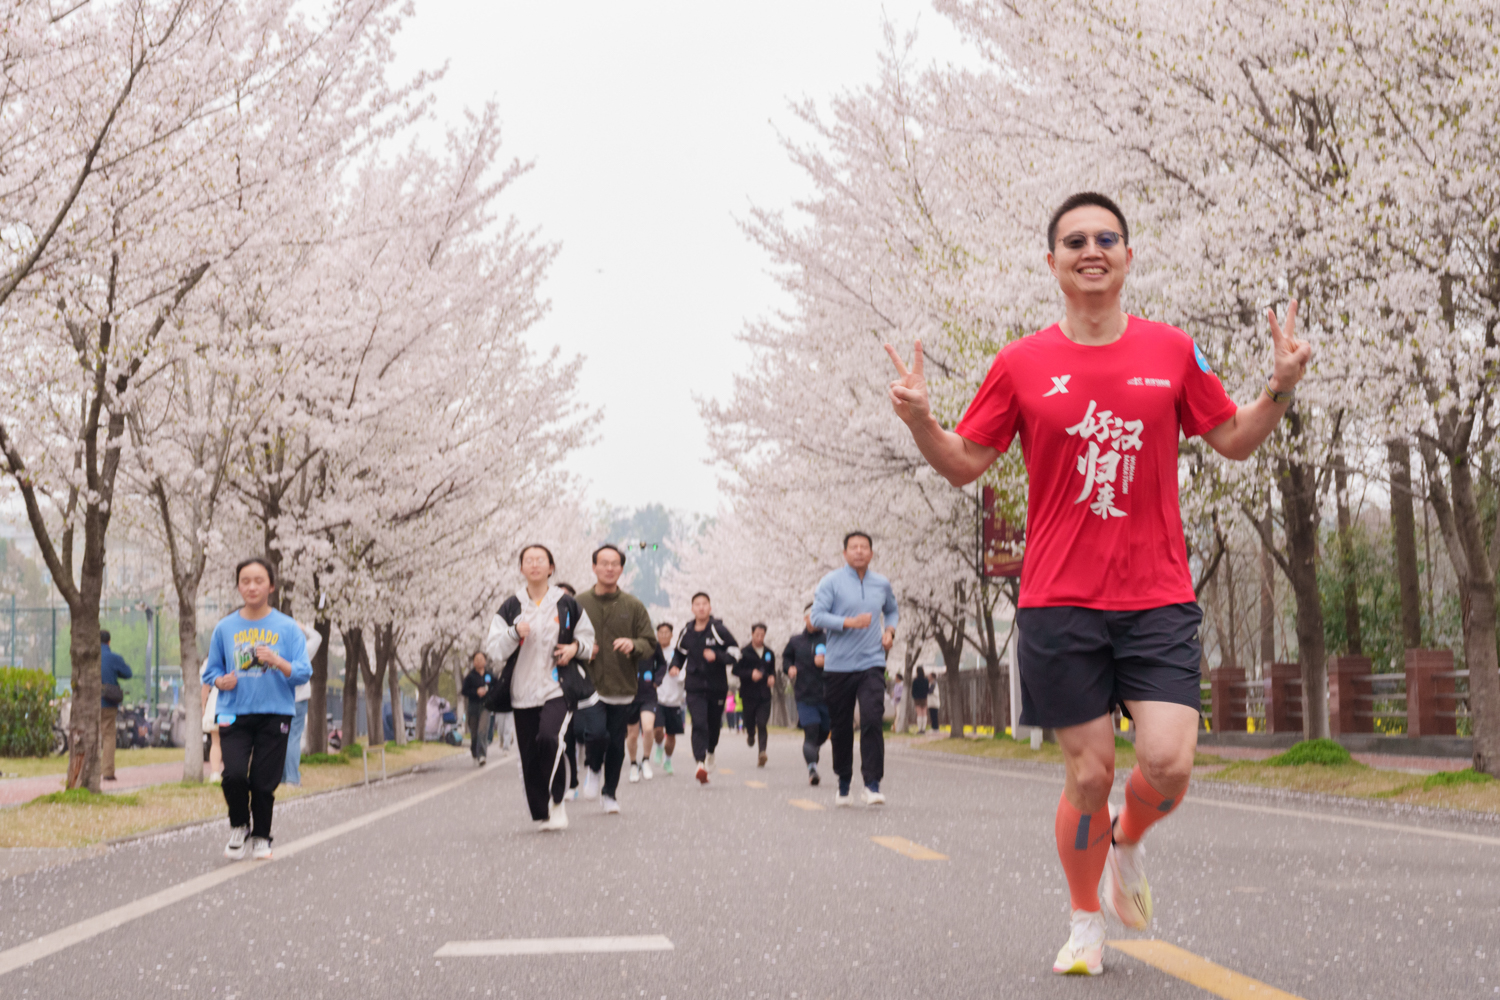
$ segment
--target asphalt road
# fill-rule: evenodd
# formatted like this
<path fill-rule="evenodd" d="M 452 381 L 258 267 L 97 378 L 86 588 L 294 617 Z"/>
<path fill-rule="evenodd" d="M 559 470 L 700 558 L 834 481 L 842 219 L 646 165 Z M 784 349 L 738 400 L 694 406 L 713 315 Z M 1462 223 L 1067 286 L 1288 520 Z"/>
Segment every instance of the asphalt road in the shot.
<path fill-rule="evenodd" d="M 1106 976 L 1090 982 L 1052 977 L 1049 963 L 1067 934 L 1067 899 L 1053 845 L 1052 817 L 1061 782 L 1056 772 L 910 751 L 888 755 L 887 807 L 834 810 L 825 749 L 824 785 L 810 790 L 794 739 L 773 740 L 770 766 L 758 771 L 751 750 L 726 735 L 714 783 L 701 789 L 686 774 L 621 787 L 622 815 L 603 816 L 595 803 L 571 803 L 571 830 L 543 835 L 530 828 L 514 760 L 496 759 L 473 779 L 467 756 L 380 787 L 298 801 L 277 815 L 277 861 L 232 865 L 220 856 L 227 829 L 219 824 L 129 844 L 77 862 L 0 882 L 0 968 L 29 942 L 63 941 L 52 953 L 0 975 L 0 996 L 67 998 L 198 996 L 219 998 L 520 997 L 556 998 L 845 997 L 1208 997 L 1208 992 L 1118 951 L 1106 951 Z M 1204 788 L 1147 839 L 1158 922 L 1144 935 L 1111 928 L 1114 938 L 1156 938 L 1305 1000 L 1345 998 L 1500 996 L 1500 826 L 1469 827 L 1232 798 Z M 663 935 L 672 950 L 581 955 L 436 957 L 454 941 Z M 870 838 L 899 837 L 947 860 L 915 860 Z M 366 822 L 316 844 L 302 839 L 363 818 Z M 140 917 L 140 901 L 165 890 L 172 900 Z M 213 884 L 227 866 L 244 872 Z"/>

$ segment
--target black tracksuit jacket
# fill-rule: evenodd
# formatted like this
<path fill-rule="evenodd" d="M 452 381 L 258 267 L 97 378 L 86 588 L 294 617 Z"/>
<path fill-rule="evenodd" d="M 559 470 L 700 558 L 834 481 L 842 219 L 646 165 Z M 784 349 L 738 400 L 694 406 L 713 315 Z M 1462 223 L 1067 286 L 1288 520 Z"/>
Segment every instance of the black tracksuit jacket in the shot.
<path fill-rule="evenodd" d="M 794 681 L 796 702 L 817 705 L 825 702 L 825 681 L 823 668 L 816 666 L 814 659 L 817 646 L 826 646 L 826 633 L 820 629 L 809 633 L 804 629 L 791 637 L 783 653 L 783 669 L 797 668 L 797 675 Z"/>
<path fill-rule="evenodd" d="M 776 673 L 776 658 L 769 648 L 765 648 L 758 655 L 752 646 L 747 646 L 742 649 L 742 654 L 738 664 L 733 668 L 733 672 L 741 681 L 740 693 L 747 709 L 769 699 L 771 695 L 771 685 Z M 759 682 L 752 681 L 752 672 L 757 669 L 761 670 L 763 675 Z"/>
<path fill-rule="evenodd" d="M 672 665 L 684 668 L 685 692 L 692 694 L 706 694 L 716 697 L 725 697 L 728 691 L 727 671 L 739 659 L 740 653 L 737 642 L 722 621 L 711 617 L 704 629 L 698 632 L 695 623 L 689 624 L 683 631 L 675 648 Z M 711 648 L 716 655 L 713 663 L 704 661 L 703 652 Z"/>

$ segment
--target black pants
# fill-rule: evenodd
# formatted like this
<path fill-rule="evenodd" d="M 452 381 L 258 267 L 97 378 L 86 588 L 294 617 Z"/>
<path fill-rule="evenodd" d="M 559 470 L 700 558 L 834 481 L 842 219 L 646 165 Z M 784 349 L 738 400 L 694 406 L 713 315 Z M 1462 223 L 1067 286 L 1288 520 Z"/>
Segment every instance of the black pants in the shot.
<path fill-rule="evenodd" d="M 692 720 L 691 745 L 695 762 L 703 762 L 708 754 L 716 752 L 723 720 L 726 694 L 695 693 L 689 692 L 686 696 L 686 705 Z"/>
<path fill-rule="evenodd" d="M 466 720 L 471 736 L 471 757 L 476 760 L 484 759 L 487 755 L 487 747 L 490 740 L 490 716 L 483 707 L 483 701 L 476 699 L 469 699 L 466 704 Z"/>
<path fill-rule="evenodd" d="M 520 756 L 523 781 L 528 805 L 533 820 L 546 820 L 549 816 L 549 803 L 561 803 L 564 794 L 566 774 L 562 765 L 564 731 L 569 728 L 570 714 L 563 698 L 557 697 L 538 707 L 513 709 L 516 737 L 516 745 Z"/>
<path fill-rule="evenodd" d="M 884 670 L 878 666 L 855 672 L 825 672 L 825 698 L 831 716 L 832 767 L 841 782 L 850 780 L 852 775 L 853 719 L 856 704 L 860 707 L 861 773 L 865 785 L 878 784 L 883 776 L 883 750 Z"/>
<path fill-rule="evenodd" d="M 615 798 L 625 755 L 625 743 L 631 704 L 615 705 L 601 702 L 595 707 L 604 711 L 604 734 L 591 734 L 592 738 L 585 744 L 585 764 L 591 770 L 603 770 L 602 796 Z"/>
<path fill-rule="evenodd" d="M 760 752 L 766 752 L 768 741 L 768 732 L 767 728 L 771 707 L 770 698 L 763 698 L 756 701 L 745 701 L 743 714 L 748 745 L 753 745 L 758 738 Z"/>
<path fill-rule="evenodd" d="M 239 715 L 231 725 L 220 728 L 220 743 L 223 762 L 222 788 L 232 827 L 251 826 L 251 836 L 270 840 L 275 791 L 283 777 L 292 716 L 275 714 Z"/>

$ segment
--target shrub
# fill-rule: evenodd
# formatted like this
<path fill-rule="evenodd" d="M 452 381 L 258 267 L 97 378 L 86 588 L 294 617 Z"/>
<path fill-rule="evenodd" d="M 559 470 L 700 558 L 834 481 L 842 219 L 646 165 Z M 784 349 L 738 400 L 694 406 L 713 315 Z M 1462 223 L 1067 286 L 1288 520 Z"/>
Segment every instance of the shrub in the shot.
<path fill-rule="evenodd" d="M 43 757 L 49 755 L 52 747 L 52 729 L 56 714 L 52 699 L 55 684 L 49 673 L 40 670 L 0 667 L 0 756 L 19 757 L 28 756 Z"/>
<path fill-rule="evenodd" d="M 1429 791 L 1440 788 L 1448 788 L 1472 784 L 1477 785 L 1493 783 L 1496 779 L 1489 775 L 1468 768 L 1463 770 L 1439 772 L 1428 776 L 1424 779 L 1422 786 L 1424 791 Z"/>
<path fill-rule="evenodd" d="M 306 766 L 321 765 L 341 765 L 347 762 L 348 758 L 341 754 L 314 753 L 301 755 L 300 764 Z"/>
<path fill-rule="evenodd" d="M 1267 759 L 1265 763 L 1271 766 L 1294 766 L 1310 764 L 1329 766 L 1349 764 L 1353 762 L 1350 753 L 1341 745 L 1331 739 L 1316 739 L 1297 743 L 1283 753 Z"/>
<path fill-rule="evenodd" d="M 52 793 L 35 798 L 31 804 L 93 805 L 116 806 L 134 806 L 139 804 L 139 796 L 132 794 L 113 794 L 95 793 L 86 788 L 81 787 Z"/>

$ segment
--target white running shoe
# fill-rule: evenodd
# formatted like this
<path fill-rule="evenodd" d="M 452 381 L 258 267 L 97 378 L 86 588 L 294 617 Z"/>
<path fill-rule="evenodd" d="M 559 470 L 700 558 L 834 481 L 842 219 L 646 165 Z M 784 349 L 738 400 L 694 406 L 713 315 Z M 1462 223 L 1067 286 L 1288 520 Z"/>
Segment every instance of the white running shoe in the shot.
<path fill-rule="evenodd" d="M 599 797 L 602 783 L 599 770 L 586 769 L 585 777 L 582 788 L 582 798 L 587 799 L 595 799 Z"/>
<path fill-rule="evenodd" d="M 835 803 L 835 807 L 850 807 L 852 804 L 852 795 L 849 793 L 841 792 L 836 794 Z"/>
<path fill-rule="evenodd" d="M 1149 926 L 1153 915 L 1153 903 L 1144 865 L 1144 844 L 1125 845 L 1112 842 L 1107 857 L 1105 872 L 1105 900 L 1109 908 L 1125 927 L 1135 930 L 1143 930 Z M 1112 831 L 1117 808 L 1111 804 Z"/>
<path fill-rule="evenodd" d="M 708 752 L 706 756 L 705 766 L 708 772 L 712 773 L 716 770 L 715 755 L 713 752 Z"/>
<path fill-rule="evenodd" d="M 232 828 L 230 838 L 224 852 L 224 856 L 231 860 L 240 860 L 244 858 L 246 853 L 246 841 L 250 831 L 250 826 Z"/>
<path fill-rule="evenodd" d="M 559 831 L 567 829 L 569 824 L 566 812 L 565 803 L 549 803 L 549 818 L 541 823 L 539 829 L 543 831 Z"/>
<path fill-rule="evenodd" d="M 641 777 L 646 780 L 652 780 L 653 776 L 653 771 L 649 760 L 642 760 L 640 767 Z"/>
<path fill-rule="evenodd" d="M 268 838 L 250 837 L 251 855 L 252 859 L 256 861 L 271 860 L 273 856 L 271 842 Z"/>
<path fill-rule="evenodd" d="M 628 781 L 631 783 L 638 783 L 641 779 L 641 769 L 638 763 L 632 762 L 630 766 Z"/>
<path fill-rule="evenodd" d="M 209 774 L 206 780 L 208 784 L 218 785 L 222 785 L 222 772 L 214 772 Z"/>
<path fill-rule="evenodd" d="M 885 796 L 880 792 L 867 787 L 863 789 L 863 801 L 866 806 L 883 805 L 886 801 Z"/>
<path fill-rule="evenodd" d="M 620 814 L 620 806 L 615 798 L 608 796 L 602 796 L 601 799 L 603 813 L 608 814 Z"/>
<path fill-rule="evenodd" d="M 1103 974 L 1102 955 L 1105 938 L 1105 924 L 1102 912 L 1074 910 L 1072 914 L 1072 927 L 1069 939 L 1059 952 L 1053 967 L 1054 973 L 1061 975 L 1078 975 L 1097 976 Z"/>

